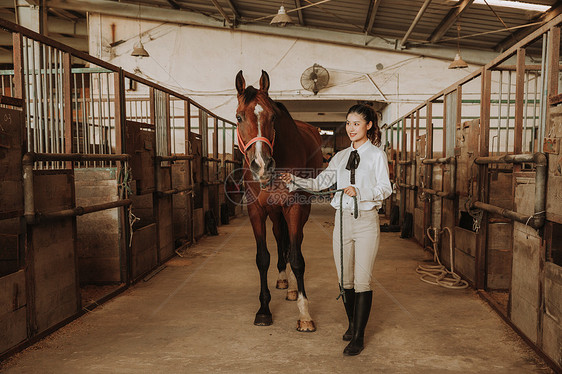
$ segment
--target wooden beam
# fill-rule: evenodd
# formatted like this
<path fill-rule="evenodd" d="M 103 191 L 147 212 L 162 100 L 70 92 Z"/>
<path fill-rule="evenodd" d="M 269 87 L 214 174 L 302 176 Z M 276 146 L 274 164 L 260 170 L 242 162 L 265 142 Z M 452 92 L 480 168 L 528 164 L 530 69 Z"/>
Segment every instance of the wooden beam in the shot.
<path fill-rule="evenodd" d="M 218 2 L 217 0 L 211 0 L 219 12 L 226 22 L 227 24 L 232 25 L 233 23 L 228 16 L 222 7 Z"/>
<path fill-rule="evenodd" d="M 494 50 L 501 52 L 506 50 L 539 28 L 541 25 L 539 25 L 526 28 L 520 30 L 510 35 L 498 43 L 494 48 Z M 530 23 L 536 22 L 540 22 L 545 23 L 551 20 L 557 16 L 562 13 L 562 0 L 558 0 L 549 10 L 543 13 L 535 19 L 531 20 Z"/>
<path fill-rule="evenodd" d="M 85 18 L 80 17 L 70 12 L 63 9 L 55 9 L 49 8 L 48 10 L 57 16 L 66 20 L 70 21 L 74 21 L 85 20 Z M 51 23 L 51 20 L 47 21 Z"/>
<path fill-rule="evenodd" d="M 429 42 L 436 43 L 442 38 L 455 22 L 458 17 L 472 4 L 474 0 L 461 0 L 461 2 L 453 7 L 451 9 L 448 13 L 429 37 Z"/>
<path fill-rule="evenodd" d="M 299 24 L 302 26 L 306 26 L 305 25 L 303 14 L 301 9 L 300 9 L 302 6 L 300 0 L 295 0 L 295 6 L 298 10 L 297 12 L 299 20 Z"/>
<path fill-rule="evenodd" d="M 226 0 L 227 3 L 232 12 L 233 12 L 235 19 L 241 19 L 240 13 L 239 12 L 232 2 L 231 0 Z"/>
<path fill-rule="evenodd" d="M 181 9 L 181 7 L 176 1 L 172 0 L 167 0 L 167 1 L 170 5 L 171 7 L 172 5 L 172 8 L 177 10 Z"/>
<path fill-rule="evenodd" d="M 371 1 L 368 13 L 366 19 L 365 33 L 370 34 L 373 27 L 376 16 L 377 11 L 380 4 L 382 0 L 371 0 Z"/>
<path fill-rule="evenodd" d="M 409 37 L 427 9 L 429 5 L 431 2 L 431 0 L 425 0 L 412 23 L 401 41 L 400 44 L 401 47 L 404 47 Z"/>

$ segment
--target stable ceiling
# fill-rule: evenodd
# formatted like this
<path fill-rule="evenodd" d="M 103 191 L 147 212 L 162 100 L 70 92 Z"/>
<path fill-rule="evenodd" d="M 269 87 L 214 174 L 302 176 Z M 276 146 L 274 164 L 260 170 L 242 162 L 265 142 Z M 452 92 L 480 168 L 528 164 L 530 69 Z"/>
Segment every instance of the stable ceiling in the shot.
<path fill-rule="evenodd" d="M 257 0 L 143 0 L 137 1 L 93 0 L 0 0 L 0 17 L 16 22 L 16 3 L 20 6 L 27 4 L 44 4 L 47 9 L 47 28 L 50 36 L 82 50 L 88 50 L 86 16 L 90 12 L 137 18 L 140 5 L 142 18 L 184 24 L 194 24 L 222 28 L 235 28 L 243 31 L 292 36 L 306 39 L 391 50 L 446 59 L 450 59 L 451 51 L 457 48 L 457 42 L 463 51 L 463 57 L 470 62 L 483 64 L 562 11 L 562 0 L 526 0 L 526 2 L 552 7 L 546 11 L 524 10 L 486 4 L 483 0 Z M 297 25 L 280 28 L 268 25 L 282 3 Z M 0 39 L 0 45 L 9 46 L 10 40 Z M 457 39 L 459 23 L 461 39 Z"/>

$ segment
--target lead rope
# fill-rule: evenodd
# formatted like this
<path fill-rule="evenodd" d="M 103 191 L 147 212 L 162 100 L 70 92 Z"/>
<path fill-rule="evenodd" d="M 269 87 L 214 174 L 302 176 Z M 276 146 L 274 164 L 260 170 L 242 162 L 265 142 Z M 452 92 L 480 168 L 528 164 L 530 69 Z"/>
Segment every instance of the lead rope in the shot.
<path fill-rule="evenodd" d="M 343 201 L 344 189 L 327 190 L 322 192 L 310 190 L 297 184 L 293 179 L 292 182 L 297 188 L 314 195 L 325 195 L 334 193 L 341 192 L 340 199 L 340 252 L 340 281 L 339 285 L 340 289 L 340 293 L 336 299 L 338 301 L 341 296 L 345 304 L 346 299 L 343 282 L 344 276 L 343 243 Z M 357 196 L 353 196 L 354 206 L 354 211 L 353 215 L 356 220 L 358 217 L 358 209 Z"/>
<path fill-rule="evenodd" d="M 131 170 L 126 160 L 123 165 L 119 170 L 118 177 L 118 187 L 121 199 L 127 199 L 133 192 L 130 186 L 131 179 Z M 127 209 L 128 211 L 129 231 L 130 235 L 129 240 L 129 246 L 133 245 L 132 244 L 133 236 L 133 226 L 137 221 L 141 220 L 133 214 L 132 209 L 132 205 L 129 205 Z"/>

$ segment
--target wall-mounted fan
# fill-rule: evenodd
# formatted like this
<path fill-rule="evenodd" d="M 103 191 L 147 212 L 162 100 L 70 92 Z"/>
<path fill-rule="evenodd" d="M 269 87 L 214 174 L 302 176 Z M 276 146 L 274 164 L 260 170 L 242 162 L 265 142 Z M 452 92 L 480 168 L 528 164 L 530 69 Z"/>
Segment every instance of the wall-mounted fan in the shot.
<path fill-rule="evenodd" d="M 329 72 L 325 68 L 320 65 L 315 63 L 314 65 L 306 69 L 301 76 L 301 84 L 304 89 L 313 92 L 315 96 L 319 91 L 327 86 L 329 81 Z"/>

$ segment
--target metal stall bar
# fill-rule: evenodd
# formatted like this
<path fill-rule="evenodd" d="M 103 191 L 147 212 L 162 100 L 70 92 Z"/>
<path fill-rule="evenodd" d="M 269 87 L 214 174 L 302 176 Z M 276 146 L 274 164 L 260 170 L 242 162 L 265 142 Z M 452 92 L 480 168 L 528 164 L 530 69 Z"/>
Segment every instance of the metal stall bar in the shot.
<path fill-rule="evenodd" d="M 433 189 L 427 188 L 422 189 L 423 192 L 432 195 L 442 197 L 447 199 L 452 200 L 456 198 L 456 157 L 448 157 L 444 158 L 425 159 L 421 161 L 425 165 L 446 164 L 450 164 L 450 181 L 451 191 L 447 192 L 439 191 Z"/>
<path fill-rule="evenodd" d="M 516 212 L 479 201 L 473 203 L 474 207 L 493 213 L 499 214 L 503 216 L 526 224 L 536 229 L 542 227 L 545 221 L 546 199 L 547 158 L 545 154 L 539 152 L 532 154 L 527 153 L 525 154 L 509 155 L 495 156 L 479 157 L 475 159 L 475 163 L 481 165 L 504 163 L 512 163 L 516 164 L 525 163 L 533 163 L 536 165 L 535 180 L 535 199 L 534 214 L 529 216 Z"/>

